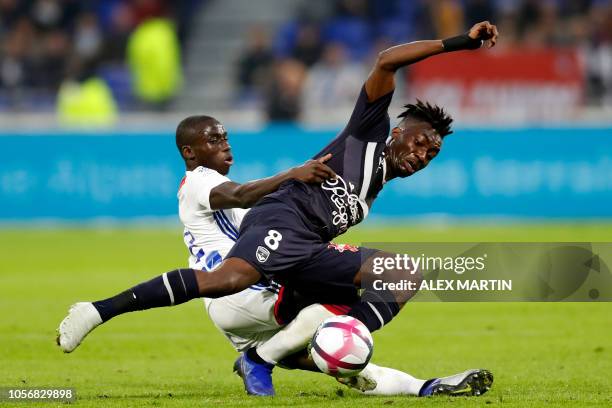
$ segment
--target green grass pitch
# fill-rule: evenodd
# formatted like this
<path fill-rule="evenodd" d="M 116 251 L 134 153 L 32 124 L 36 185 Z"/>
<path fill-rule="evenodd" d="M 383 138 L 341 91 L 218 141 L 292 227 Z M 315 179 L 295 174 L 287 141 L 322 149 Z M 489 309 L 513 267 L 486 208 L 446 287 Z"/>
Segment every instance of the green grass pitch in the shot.
<path fill-rule="evenodd" d="M 477 398 L 366 397 L 343 387 L 326 375 L 275 369 L 276 398 L 247 398 L 238 377 L 231 370 L 235 354 L 223 336 L 212 326 L 199 300 L 175 308 L 159 309 L 119 317 L 94 331 L 74 353 L 65 356 L 54 344 L 55 330 L 70 304 L 78 300 L 92 300 L 109 296 L 134 284 L 186 263 L 186 254 L 179 227 L 150 228 L 130 227 L 99 229 L 0 229 L 0 387 L 75 387 L 78 397 L 76 407 L 315 406 L 363 407 L 368 406 L 506 406 L 511 407 L 612 406 L 612 304 L 564 304 L 510 303 L 500 304 L 416 303 L 408 305 L 389 326 L 375 334 L 374 363 L 399 368 L 421 378 L 454 373 L 471 367 L 489 368 L 495 375 L 495 385 L 487 395 Z M 342 238 L 338 242 L 394 241 L 612 241 L 612 224 L 564 225 L 510 225 L 506 226 L 362 227 Z M 38 407 L 66 406 L 58 403 L 38 403 Z M 24 406 L 33 404 L 13 403 L 5 405 Z"/>

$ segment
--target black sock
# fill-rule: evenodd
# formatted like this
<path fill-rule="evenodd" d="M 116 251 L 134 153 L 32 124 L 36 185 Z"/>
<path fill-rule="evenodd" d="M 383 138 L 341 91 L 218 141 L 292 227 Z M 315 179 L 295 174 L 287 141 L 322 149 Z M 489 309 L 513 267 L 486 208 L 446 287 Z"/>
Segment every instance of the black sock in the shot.
<path fill-rule="evenodd" d="M 251 347 L 253 348 L 248 349 L 246 353 L 247 357 L 254 362 L 260 364 L 270 364 L 261 358 L 257 352 L 255 347 Z"/>
<path fill-rule="evenodd" d="M 101 317 L 104 322 L 118 315 L 129 312 L 165 306 L 177 305 L 192 299 L 199 297 L 199 291 L 194 269 L 179 269 L 164 274 L 146 282 L 140 284 L 113 297 L 95 302 L 93 304 L 100 314 Z"/>
<path fill-rule="evenodd" d="M 359 320 L 372 332 L 381 328 L 391 320 L 400 310 L 399 304 L 395 300 L 390 291 L 376 291 L 368 289 L 362 293 L 360 302 L 355 304 L 347 314 Z"/>

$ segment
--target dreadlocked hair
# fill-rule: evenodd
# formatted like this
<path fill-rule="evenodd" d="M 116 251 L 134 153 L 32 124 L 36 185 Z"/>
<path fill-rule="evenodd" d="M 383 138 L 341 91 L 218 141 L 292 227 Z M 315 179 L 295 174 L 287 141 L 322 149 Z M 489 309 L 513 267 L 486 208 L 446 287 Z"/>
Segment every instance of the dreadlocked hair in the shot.
<path fill-rule="evenodd" d="M 397 117 L 402 119 L 410 117 L 427 122 L 438 132 L 441 138 L 452 133 L 451 128 L 451 124 L 453 120 L 445 111 L 444 109 L 436 105 L 432 105 L 417 99 L 417 104 L 407 104 L 404 106 L 405 110 Z"/>

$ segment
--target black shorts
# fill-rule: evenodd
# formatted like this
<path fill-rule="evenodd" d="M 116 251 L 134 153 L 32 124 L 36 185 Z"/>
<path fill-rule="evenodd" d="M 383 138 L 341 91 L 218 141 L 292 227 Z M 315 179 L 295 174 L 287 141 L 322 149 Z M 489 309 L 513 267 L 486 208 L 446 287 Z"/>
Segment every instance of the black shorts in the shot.
<path fill-rule="evenodd" d="M 253 266 L 264 278 L 275 281 L 319 302 L 346 303 L 358 299 L 357 290 L 353 282 L 355 276 L 364 262 L 378 250 L 324 242 L 321 237 L 310 228 L 292 207 L 282 202 L 269 201 L 260 204 L 249 211 L 242 222 L 238 239 L 226 258 L 235 257 L 243 259 Z"/>

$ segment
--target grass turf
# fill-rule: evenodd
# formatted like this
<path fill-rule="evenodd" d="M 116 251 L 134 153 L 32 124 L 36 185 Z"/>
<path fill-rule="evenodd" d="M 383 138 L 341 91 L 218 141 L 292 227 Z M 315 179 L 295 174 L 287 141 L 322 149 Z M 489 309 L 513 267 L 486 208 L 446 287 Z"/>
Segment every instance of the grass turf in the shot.
<path fill-rule="evenodd" d="M 75 387 L 78 397 L 77 406 L 113 407 L 168 406 L 374 406 L 487 406 L 612 406 L 612 308 L 611 304 L 527 303 L 484 304 L 468 303 L 415 303 L 408 306 L 389 326 L 375 334 L 374 363 L 399 368 L 421 378 L 454 373 L 470 367 L 486 367 L 496 375 L 493 389 L 481 398 L 366 397 L 342 387 L 328 376 L 275 369 L 276 398 L 246 398 L 239 379 L 230 370 L 236 354 L 205 315 L 201 301 L 193 301 L 176 308 L 160 309 L 123 316 L 95 330 L 73 354 L 63 355 L 54 344 L 55 328 L 73 301 L 105 298 L 127 287 L 185 263 L 186 258 L 179 228 L 41 229 L 0 230 L 0 309 L 3 313 L 0 328 L 0 387 Z M 573 225 L 535 225 L 428 227 L 393 227 L 363 228 L 341 238 L 339 242 L 390 241 L 612 241 L 612 226 L 607 224 Z M 39 403 L 45 407 L 65 404 Z"/>

